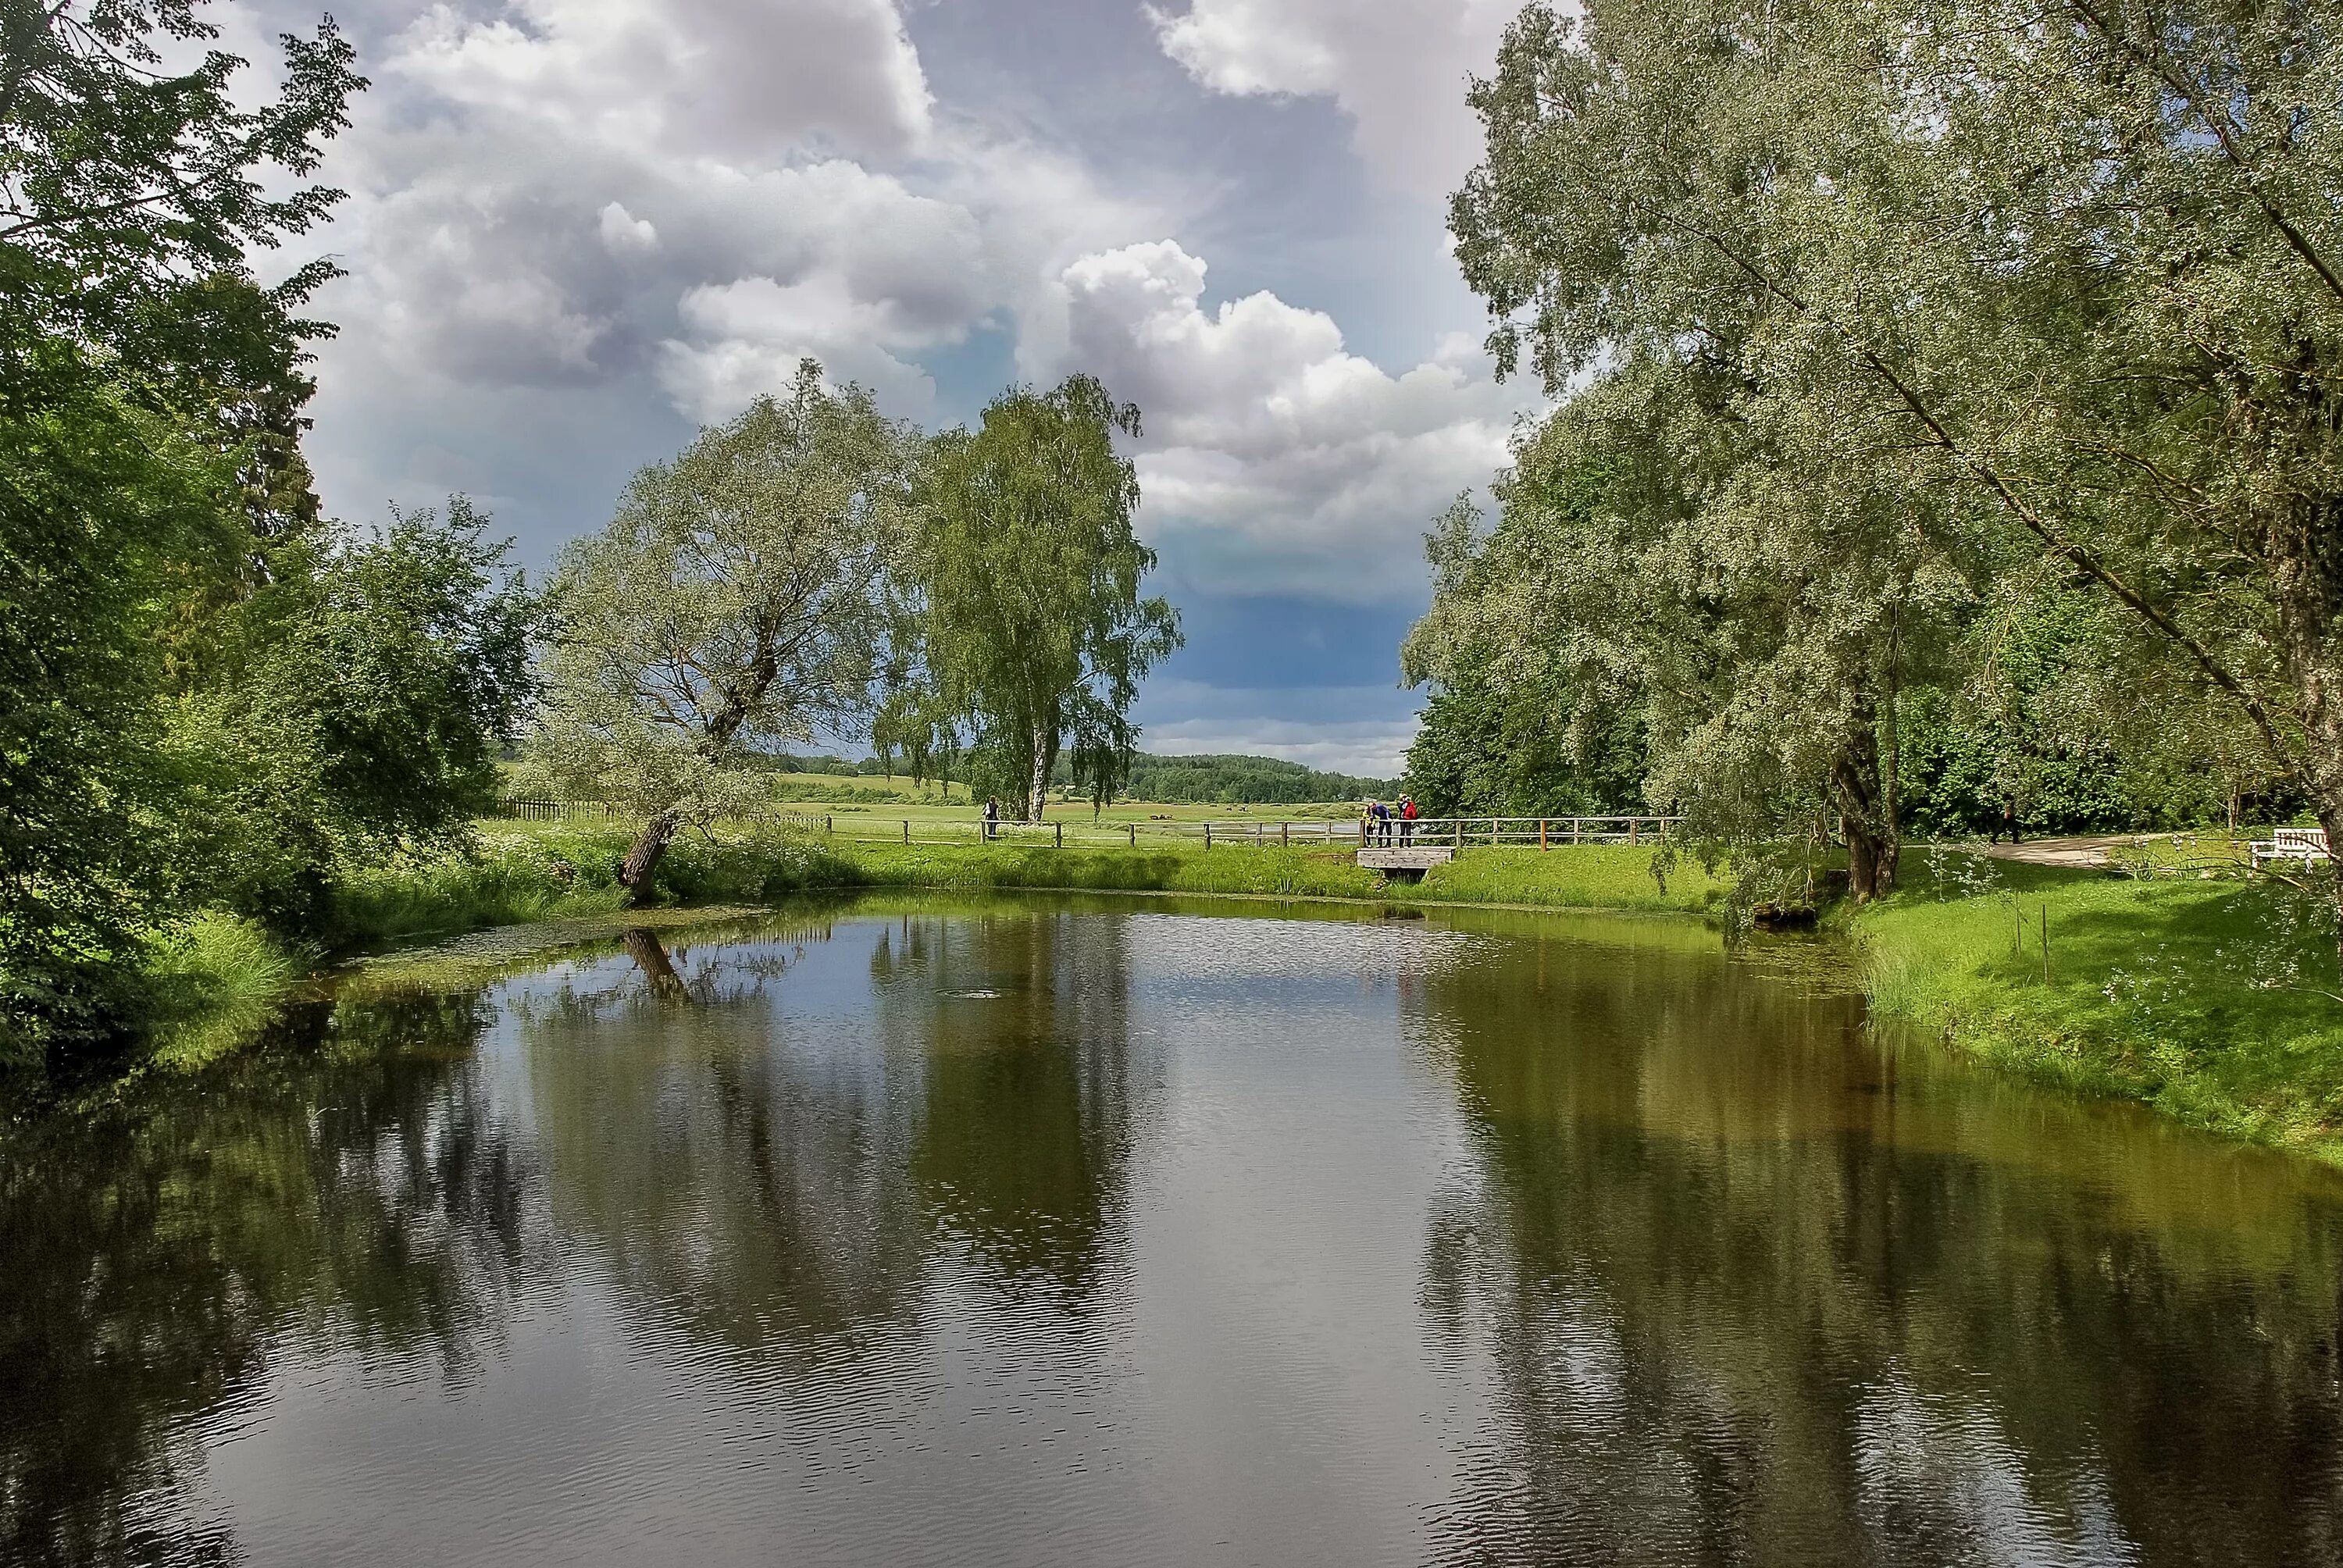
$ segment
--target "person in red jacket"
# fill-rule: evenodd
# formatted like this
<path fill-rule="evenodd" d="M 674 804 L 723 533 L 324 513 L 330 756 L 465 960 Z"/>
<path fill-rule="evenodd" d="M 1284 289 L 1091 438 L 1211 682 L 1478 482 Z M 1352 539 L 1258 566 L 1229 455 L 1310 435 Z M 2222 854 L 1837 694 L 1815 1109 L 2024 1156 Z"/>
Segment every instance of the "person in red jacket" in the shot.
<path fill-rule="evenodd" d="M 1415 824 L 1420 815 L 1419 809 L 1411 797 L 1403 796 L 1401 808 L 1401 841 L 1403 845 L 1412 844 L 1415 829 Z"/>

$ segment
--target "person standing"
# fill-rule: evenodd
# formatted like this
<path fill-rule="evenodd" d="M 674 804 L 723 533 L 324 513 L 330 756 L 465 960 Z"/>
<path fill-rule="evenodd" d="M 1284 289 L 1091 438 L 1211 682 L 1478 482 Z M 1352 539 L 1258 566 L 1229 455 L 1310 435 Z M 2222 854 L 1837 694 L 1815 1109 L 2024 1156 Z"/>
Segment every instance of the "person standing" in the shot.
<path fill-rule="evenodd" d="M 983 809 L 982 817 L 982 836 L 989 842 L 998 839 L 999 806 L 997 798 L 989 797 Z"/>
<path fill-rule="evenodd" d="M 2016 815 L 2014 797 L 2005 792 L 2002 798 L 2000 815 L 1993 829 L 1989 842 L 1999 842 L 2004 833 L 2007 834 L 2009 842 L 2014 846 L 2020 842 L 2018 819 Z"/>
<path fill-rule="evenodd" d="M 1402 846 L 1413 845 L 1416 823 L 1420 815 L 1419 809 L 1412 796 L 1403 796 L 1400 811 L 1401 825 L 1400 833 Z"/>

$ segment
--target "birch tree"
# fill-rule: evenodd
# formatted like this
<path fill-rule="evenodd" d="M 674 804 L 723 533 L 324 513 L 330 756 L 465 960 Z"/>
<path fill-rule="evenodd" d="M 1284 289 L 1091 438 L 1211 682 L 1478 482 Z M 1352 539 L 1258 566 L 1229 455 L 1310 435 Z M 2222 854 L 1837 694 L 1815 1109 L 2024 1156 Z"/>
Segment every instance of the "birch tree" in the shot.
<path fill-rule="evenodd" d="M 920 535 L 927 668 L 950 706 L 970 716 L 983 745 L 1014 752 L 1025 785 L 1022 814 L 1037 820 L 1044 811 L 1049 778 L 1069 737 L 1088 777 L 1104 789 L 1125 769 L 1137 734 L 1127 717 L 1146 670 L 1181 644 L 1177 614 L 1163 598 L 1141 598 L 1141 581 L 1157 558 L 1132 530 L 1141 492 L 1132 463 L 1115 447 L 1115 437 L 1139 435 L 1138 408 L 1114 403 L 1096 379 L 1077 375 L 1050 392 L 1012 389 L 989 406 L 977 430 L 950 432 L 937 441 Z"/>

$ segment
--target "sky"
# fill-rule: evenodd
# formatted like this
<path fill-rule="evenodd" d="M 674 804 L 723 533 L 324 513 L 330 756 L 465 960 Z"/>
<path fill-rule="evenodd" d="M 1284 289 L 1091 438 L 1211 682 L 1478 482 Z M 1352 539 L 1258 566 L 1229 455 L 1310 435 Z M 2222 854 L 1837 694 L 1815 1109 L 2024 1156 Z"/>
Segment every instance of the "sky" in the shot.
<path fill-rule="evenodd" d="M 1463 99 L 1470 75 L 1488 72 L 1513 0 L 396 0 L 335 6 L 371 84 L 321 175 L 349 194 L 332 223 L 282 261 L 327 253 L 347 270 L 317 302 L 341 331 L 319 350 L 309 452 L 329 512 L 360 526 L 463 491 L 491 511 L 532 570 L 607 519 L 627 477 L 787 380 L 802 355 L 872 388 L 886 412 L 935 428 L 970 421 L 1001 387 L 1087 371 L 1142 409 L 1141 532 L 1161 558 L 1151 585 L 1181 608 L 1188 643 L 1147 681 L 1137 713 L 1146 750 L 1263 752 L 1345 772 L 1397 773 L 1423 696 L 1399 687 L 1397 644 L 1429 597 L 1421 535 L 1460 490 L 1485 490 L 1535 389 L 1496 380 L 1482 349 L 1486 315 L 1456 275 L 1443 223 L 1447 197 L 1476 159 L 1477 125 Z M 314 27 L 317 1 L 256 0 L 218 11 L 226 46 L 261 64 L 277 32 Z"/>

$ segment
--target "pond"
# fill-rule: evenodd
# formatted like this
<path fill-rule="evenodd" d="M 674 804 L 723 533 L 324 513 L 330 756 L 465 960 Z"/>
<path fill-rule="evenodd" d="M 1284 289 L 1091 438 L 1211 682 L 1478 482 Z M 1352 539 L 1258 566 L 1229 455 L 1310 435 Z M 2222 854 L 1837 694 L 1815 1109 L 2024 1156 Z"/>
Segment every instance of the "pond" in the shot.
<path fill-rule="evenodd" d="M 1865 1030 L 1859 1002 L 1790 960 L 1728 954 L 1694 924 L 1332 907 L 893 898 L 609 937 L 565 952 L 365 971 L 289 1019 L 277 1040 L 193 1081 L 135 1083 L 68 1114 L 15 1121 L 0 1153 L 0 1562 L 311 1563 L 2313 1563 L 2343 1554 L 2342 1394 L 2343 1183 L 2330 1171 L 1999 1080 Z"/>

